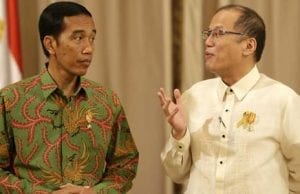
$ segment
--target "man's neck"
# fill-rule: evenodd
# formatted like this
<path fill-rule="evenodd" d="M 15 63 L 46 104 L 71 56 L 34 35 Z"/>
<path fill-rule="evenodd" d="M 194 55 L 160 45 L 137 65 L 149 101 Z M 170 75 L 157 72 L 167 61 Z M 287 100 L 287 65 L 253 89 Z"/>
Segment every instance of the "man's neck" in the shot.
<path fill-rule="evenodd" d="M 225 84 L 229 86 L 232 86 L 233 85 L 241 79 L 250 72 L 255 65 L 256 64 L 251 64 L 253 65 L 246 65 L 238 71 L 233 71 L 229 73 L 227 74 L 229 75 L 220 75 L 220 76 Z"/>
<path fill-rule="evenodd" d="M 78 87 L 78 81 L 79 77 L 77 76 L 70 76 L 65 73 L 63 72 L 65 71 L 60 71 L 54 68 L 52 68 L 49 64 L 48 69 L 48 71 L 51 76 L 56 83 L 59 89 L 62 90 L 65 96 L 68 97 L 72 96 Z"/>

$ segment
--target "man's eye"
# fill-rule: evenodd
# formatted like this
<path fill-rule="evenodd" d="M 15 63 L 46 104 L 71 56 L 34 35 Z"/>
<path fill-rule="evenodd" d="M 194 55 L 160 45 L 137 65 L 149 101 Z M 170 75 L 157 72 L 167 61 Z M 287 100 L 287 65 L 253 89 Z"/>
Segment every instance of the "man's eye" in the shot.
<path fill-rule="evenodd" d="M 96 41 L 95 40 L 95 37 L 91 37 L 90 40 L 92 42 Z"/>
<path fill-rule="evenodd" d="M 213 31 L 212 32 L 213 37 L 214 36 L 218 36 L 219 35 L 219 31 L 215 30 Z"/>
<path fill-rule="evenodd" d="M 75 36 L 74 38 L 76 41 L 80 41 L 82 38 L 82 36 Z"/>
<path fill-rule="evenodd" d="M 217 34 L 220 35 L 224 35 L 225 33 L 225 31 L 220 29 L 220 30 L 217 31 Z"/>

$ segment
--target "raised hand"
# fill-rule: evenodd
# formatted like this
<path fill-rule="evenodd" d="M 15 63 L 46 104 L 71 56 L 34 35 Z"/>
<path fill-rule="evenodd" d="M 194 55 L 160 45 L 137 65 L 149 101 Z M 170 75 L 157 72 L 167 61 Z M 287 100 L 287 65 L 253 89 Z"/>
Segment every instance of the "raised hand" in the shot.
<path fill-rule="evenodd" d="M 173 129 L 172 134 L 174 138 L 179 139 L 183 137 L 184 136 L 187 129 L 186 119 L 185 116 L 181 101 L 181 93 L 179 89 L 175 89 L 174 92 L 175 102 L 173 102 L 171 98 L 165 94 L 164 88 L 160 88 L 159 92 L 157 93 L 161 104 L 162 109 L 164 113 L 166 119 Z"/>

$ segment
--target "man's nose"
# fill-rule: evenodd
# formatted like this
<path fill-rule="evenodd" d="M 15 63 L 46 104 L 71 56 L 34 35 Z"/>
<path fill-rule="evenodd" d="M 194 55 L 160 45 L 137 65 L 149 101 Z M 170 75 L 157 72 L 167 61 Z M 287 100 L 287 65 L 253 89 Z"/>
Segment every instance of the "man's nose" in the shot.
<path fill-rule="evenodd" d="M 94 48 L 94 43 L 89 40 L 87 40 L 85 45 L 84 46 L 82 53 L 85 54 L 91 54 L 93 52 Z"/>
<path fill-rule="evenodd" d="M 210 34 L 205 41 L 205 45 L 206 47 L 213 46 L 215 42 L 214 43 L 214 39 L 212 35 Z"/>

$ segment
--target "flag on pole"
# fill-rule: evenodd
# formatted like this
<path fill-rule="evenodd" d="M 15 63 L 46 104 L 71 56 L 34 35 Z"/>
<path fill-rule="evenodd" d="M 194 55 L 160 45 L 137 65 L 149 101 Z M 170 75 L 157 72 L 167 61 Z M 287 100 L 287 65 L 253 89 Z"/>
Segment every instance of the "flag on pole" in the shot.
<path fill-rule="evenodd" d="M 17 0 L 1 0 L 0 5 L 0 88 L 1 88 L 11 83 L 18 81 L 22 78 L 22 63 L 20 43 L 19 24 L 18 9 Z"/>

